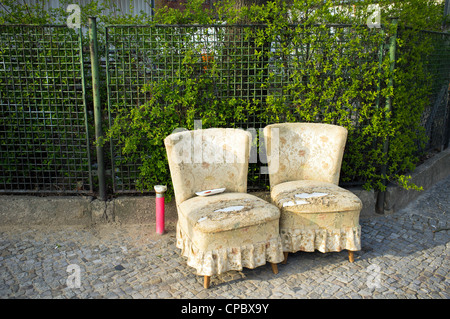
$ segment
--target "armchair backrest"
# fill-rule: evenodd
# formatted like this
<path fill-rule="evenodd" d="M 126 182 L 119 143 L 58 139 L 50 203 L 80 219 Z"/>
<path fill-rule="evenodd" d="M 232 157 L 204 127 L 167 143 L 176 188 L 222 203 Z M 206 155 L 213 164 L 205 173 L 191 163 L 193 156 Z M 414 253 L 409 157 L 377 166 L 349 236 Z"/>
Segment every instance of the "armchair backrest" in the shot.
<path fill-rule="evenodd" d="M 264 128 L 264 137 L 267 153 L 270 184 L 271 188 L 280 183 L 297 180 L 314 180 L 338 184 L 343 155 L 347 137 L 347 129 L 343 127 L 329 124 L 309 123 L 282 123 L 269 125 Z"/>
<path fill-rule="evenodd" d="M 178 205 L 189 198 L 194 197 L 196 192 L 211 189 L 226 188 L 226 192 L 247 192 L 247 180 L 250 145 L 252 138 L 251 134 L 241 129 L 223 128 L 212 128 L 189 131 L 184 131 L 167 136 L 164 141 L 167 153 L 170 171 L 173 184 L 176 202 Z"/>

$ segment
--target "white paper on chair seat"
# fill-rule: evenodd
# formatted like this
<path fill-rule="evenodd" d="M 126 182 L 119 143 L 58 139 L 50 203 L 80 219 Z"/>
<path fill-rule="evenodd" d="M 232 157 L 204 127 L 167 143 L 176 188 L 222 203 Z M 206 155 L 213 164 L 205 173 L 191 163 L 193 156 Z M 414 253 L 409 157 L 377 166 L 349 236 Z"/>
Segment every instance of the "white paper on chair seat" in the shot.
<path fill-rule="evenodd" d="M 292 201 L 288 201 L 283 203 L 283 207 L 293 206 L 298 205 L 309 204 L 309 202 L 302 200 L 296 200 L 295 203 Z"/>
<path fill-rule="evenodd" d="M 313 198 L 320 197 L 328 195 L 327 193 L 323 193 L 315 192 L 311 194 L 307 193 L 297 194 L 295 194 L 295 197 L 300 198 Z"/>
<path fill-rule="evenodd" d="M 219 189 L 203 190 L 205 191 L 196 192 L 195 194 L 199 196 L 207 196 L 224 192 L 227 189 L 225 188 L 217 188 Z"/>
<path fill-rule="evenodd" d="M 243 206 L 230 206 L 228 207 L 216 210 L 213 212 L 225 212 L 238 211 L 243 209 L 245 207 Z"/>

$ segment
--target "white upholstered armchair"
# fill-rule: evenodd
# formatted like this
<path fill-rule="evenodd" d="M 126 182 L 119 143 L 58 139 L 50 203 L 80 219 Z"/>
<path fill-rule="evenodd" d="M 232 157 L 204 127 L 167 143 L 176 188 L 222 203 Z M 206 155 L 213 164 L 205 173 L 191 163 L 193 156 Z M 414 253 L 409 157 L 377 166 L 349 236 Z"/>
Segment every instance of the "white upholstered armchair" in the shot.
<path fill-rule="evenodd" d="M 171 134 L 164 140 L 174 189 L 178 213 L 177 232 L 177 245 L 183 256 L 187 257 L 187 264 L 196 269 L 197 274 L 204 276 L 204 287 L 208 288 L 210 284 L 210 276 L 233 270 L 241 270 L 245 267 L 254 268 L 270 262 L 274 273 L 278 272 L 276 264 L 283 260 L 283 253 L 279 231 L 279 208 L 255 196 L 246 193 L 247 186 L 248 163 L 251 134 L 243 130 L 226 128 L 212 128 L 201 130 L 187 131 Z M 225 188 L 224 192 L 208 196 L 200 191 L 220 190 Z"/>
<path fill-rule="evenodd" d="M 359 215 L 362 208 L 362 201 L 351 192 L 338 186 L 340 171 L 347 134 L 347 130 L 343 127 L 328 124 L 306 123 L 283 123 L 265 126 L 264 137 L 266 145 L 271 193 L 271 200 L 281 210 L 280 223 L 280 231 L 286 263 L 288 253 L 300 251 L 312 252 L 318 250 L 322 252 L 338 252 L 342 250 L 348 250 L 350 263 L 354 260 L 353 252 L 360 250 L 360 234 Z"/>

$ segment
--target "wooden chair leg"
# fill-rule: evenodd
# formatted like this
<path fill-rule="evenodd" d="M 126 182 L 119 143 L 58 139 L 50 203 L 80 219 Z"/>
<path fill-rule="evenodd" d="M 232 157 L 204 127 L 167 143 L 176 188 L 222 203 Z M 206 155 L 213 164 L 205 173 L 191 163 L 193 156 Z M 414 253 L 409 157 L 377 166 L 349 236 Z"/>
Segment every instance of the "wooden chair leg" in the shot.
<path fill-rule="evenodd" d="M 348 251 L 349 261 L 349 262 L 353 263 L 354 261 L 354 252 L 352 251 Z"/>
<path fill-rule="evenodd" d="M 271 263 L 272 270 L 274 274 L 278 274 L 278 268 L 276 263 Z"/>
<path fill-rule="evenodd" d="M 212 277 L 208 276 L 205 275 L 204 278 L 204 288 L 207 289 L 209 288 L 210 284 L 210 278 Z"/>
<path fill-rule="evenodd" d="M 282 263 L 282 264 L 286 264 L 287 263 L 288 253 L 289 252 L 284 252 L 284 259 Z"/>

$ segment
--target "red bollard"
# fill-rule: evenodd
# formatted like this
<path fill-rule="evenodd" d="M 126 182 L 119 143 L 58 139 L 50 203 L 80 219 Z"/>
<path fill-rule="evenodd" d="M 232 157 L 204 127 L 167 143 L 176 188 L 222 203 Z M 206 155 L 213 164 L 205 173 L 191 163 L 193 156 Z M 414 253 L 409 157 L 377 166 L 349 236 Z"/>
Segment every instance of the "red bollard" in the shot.
<path fill-rule="evenodd" d="M 155 198 L 156 204 L 156 233 L 161 235 L 164 234 L 165 230 L 165 210 L 164 197 L 164 193 L 167 189 L 168 188 L 164 185 L 155 185 L 154 188 L 156 192 L 156 200 Z"/>

